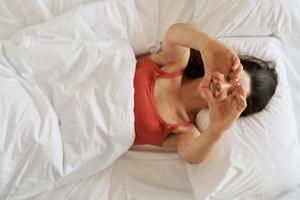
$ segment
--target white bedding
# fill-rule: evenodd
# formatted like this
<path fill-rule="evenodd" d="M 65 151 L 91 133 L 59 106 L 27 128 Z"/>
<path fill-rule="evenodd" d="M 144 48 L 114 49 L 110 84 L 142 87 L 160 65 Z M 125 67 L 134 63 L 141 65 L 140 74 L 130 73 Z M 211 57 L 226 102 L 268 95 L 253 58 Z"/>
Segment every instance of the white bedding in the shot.
<path fill-rule="evenodd" d="M 13 113 L 8 108 L 14 107 L 15 112 L 8 117 L 1 115 L 1 123 L 8 125 L 10 131 L 14 127 L 13 122 L 23 128 L 24 118 L 28 126 L 38 126 L 37 120 L 43 122 L 44 132 L 35 131 L 34 137 L 20 136 L 21 131 L 16 129 L 13 131 L 15 138 L 8 137 L 7 130 L 2 131 L 0 126 L 1 140 L 5 137 L 12 145 L 8 148 L 1 143 L 0 166 L 0 198 L 15 199 L 129 199 L 198 199 L 246 199 L 295 200 L 300 198 L 300 183 L 289 188 L 282 188 L 271 193 L 244 192 L 253 182 L 245 182 L 234 188 L 223 180 L 222 188 L 194 188 L 197 181 L 212 186 L 209 177 L 215 177 L 207 173 L 208 179 L 202 182 L 203 176 L 196 179 L 187 173 L 185 164 L 181 162 L 176 154 L 168 153 L 149 153 L 130 151 L 123 155 L 113 164 L 103 170 L 129 146 L 132 137 L 121 133 L 132 133 L 132 128 L 107 131 L 117 137 L 106 152 L 109 157 L 100 160 L 98 146 L 102 139 L 97 137 L 97 132 L 82 135 L 79 128 L 68 126 L 78 134 L 67 134 L 69 139 L 66 144 L 71 143 L 76 151 L 65 149 L 70 158 L 62 163 L 63 138 L 58 137 L 60 131 L 57 116 L 63 116 L 66 124 L 73 115 L 63 109 L 70 107 L 69 111 L 76 110 L 71 104 L 59 105 L 60 100 L 65 100 L 60 92 L 55 95 L 52 85 L 60 82 L 49 81 L 49 77 L 54 77 L 65 71 L 54 72 L 57 66 L 64 65 L 66 60 L 78 69 L 81 64 L 72 63 L 69 58 L 84 60 L 83 66 L 93 66 L 93 63 L 86 60 L 97 60 L 99 54 L 94 52 L 110 54 L 112 60 L 118 60 L 110 73 L 118 74 L 117 70 L 125 70 L 128 80 L 132 73 L 132 69 L 128 72 L 118 64 L 122 62 L 127 66 L 134 66 L 134 59 L 124 59 L 125 55 L 133 55 L 126 41 L 128 39 L 136 54 L 151 50 L 155 51 L 155 47 L 161 40 L 164 32 L 171 23 L 178 22 L 189 22 L 219 37 L 234 37 L 243 42 L 245 36 L 254 38 L 272 36 L 279 40 L 283 65 L 287 73 L 287 77 L 292 96 L 293 104 L 289 111 L 300 110 L 300 93 L 298 89 L 300 82 L 300 71 L 298 67 L 300 50 L 300 42 L 299 38 L 300 20 L 298 12 L 300 5 L 298 0 L 262 1 L 235 1 L 231 0 L 211 1 L 170 0 L 160 1 L 136 0 L 137 13 L 130 0 L 121 0 L 117 7 L 104 6 L 99 3 L 81 6 L 93 0 L 58 0 L 38 1 L 30 0 L 25 3 L 16 0 L 0 2 L 0 3 L 0 39 L 8 39 L 20 29 L 45 21 L 50 21 L 40 25 L 23 30 L 13 37 L 12 42 L 2 41 L 2 57 L 0 58 L 2 81 L 6 80 L 0 86 L 2 92 L 0 107 L 6 113 Z M 120 92 L 118 98 L 122 98 L 127 107 L 113 107 L 119 111 L 126 110 L 123 115 L 110 117 L 128 125 L 133 119 L 126 115 L 131 106 L 129 97 L 132 90 L 126 93 L 120 89 L 122 85 L 113 85 L 125 76 L 116 76 L 114 80 L 109 80 L 113 88 Z M 67 79 L 62 85 L 69 84 L 74 94 L 86 92 L 86 88 L 75 87 L 72 79 Z M 30 149 L 24 152 L 25 156 L 17 152 L 34 141 L 38 144 L 38 150 Z M 56 16 L 77 5 L 76 15 L 65 14 L 52 20 Z M 96 117 L 90 118 L 80 118 L 84 121 L 98 123 L 97 111 L 92 110 Z M 80 74 L 75 69 L 74 73 L 83 77 L 82 81 L 90 84 L 89 74 Z M 280 169 L 287 169 L 286 173 L 291 172 L 292 168 L 278 158 L 282 165 Z M 13 163 L 23 158 L 16 169 L 5 163 Z M 300 115 L 295 112 L 296 122 L 299 134 Z M 85 140 L 89 143 L 73 143 L 74 138 Z M 35 100 L 31 107 L 26 107 L 29 98 Z M 24 56 L 14 58 L 8 56 L 20 53 Z M 104 55 L 100 60 L 111 65 Z M 29 59 L 25 55 L 35 55 L 34 59 Z M 49 131 L 52 126 L 51 135 L 42 134 Z M 100 80 L 94 79 L 93 86 Z M 99 144 L 91 146 L 91 141 Z M 96 100 L 90 104 L 95 107 Z M 107 152 L 114 152 L 113 157 Z M 30 48 L 33 43 L 36 49 Z M 33 155 L 29 161 L 25 159 Z M 106 28 L 100 28 L 104 23 Z M 42 161 L 47 165 L 41 166 Z M 7 177 L 11 171 L 15 172 Z M 66 20 L 62 24 L 61 19 Z M 117 38 L 117 42 L 111 42 Z M 288 137 L 290 133 L 284 133 Z M 12 66 L 23 66 L 18 68 Z M 21 183 L 26 180 L 26 184 Z"/>
<path fill-rule="evenodd" d="M 136 62 L 134 53 L 128 41 L 126 21 L 120 13 L 120 9 L 130 9 L 131 4 L 122 5 L 122 3 L 113 2 L 107 3 L 103 2 L 96 5 L 83 7 L 79 10 L 75 10 L 42 24 L 23 29 L 8 40 L 4 40 L 0 43 L 1 119 L 0 129 L 1 135 L 0 180 L 0 199 L 6 198 L 11 199 L 30 198 L 34 195 L 62 185 L 76 181 L 94 174 L 109 166 L 132 145 L 134 137 L 133 89 L 133 80 Z M 129 24 L 135 24 L 133 19 Z"/>

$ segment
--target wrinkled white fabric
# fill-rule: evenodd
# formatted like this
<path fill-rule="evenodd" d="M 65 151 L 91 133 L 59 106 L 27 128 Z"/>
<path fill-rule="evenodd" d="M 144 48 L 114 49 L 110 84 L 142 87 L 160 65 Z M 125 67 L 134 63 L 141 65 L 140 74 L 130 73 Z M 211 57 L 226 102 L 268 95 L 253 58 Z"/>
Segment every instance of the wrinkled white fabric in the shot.
<path fill-rule="evenodd" d="M 122 10 L 133 10 L 132 4 L 124 4 L 116 2 L 102 2 L 74 10 L 45 23 L 22 30 L 9 39 L 0 43 L 0 85 L 1 89 L 0 100 L 1 113 L 0 118 L 1 145 L 0 166 L 0 199 L 6 198 L 10 199 L 29 198 L 39 193 L 89 176 L 106 168 L 131 146 L 134 138 L 133 89 L 133 80 L 136 62 L 134 53 L 129 43 L 127 31 L 127 23 L 134 24 L 137 20 L 127 21 L 122 14 Z"/>

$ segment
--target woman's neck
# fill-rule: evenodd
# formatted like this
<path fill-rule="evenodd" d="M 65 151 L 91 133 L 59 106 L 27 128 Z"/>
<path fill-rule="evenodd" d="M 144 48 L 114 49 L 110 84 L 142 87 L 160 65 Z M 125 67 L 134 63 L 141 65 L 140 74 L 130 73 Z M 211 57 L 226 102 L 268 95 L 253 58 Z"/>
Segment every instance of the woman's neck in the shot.
<path fill-rule="evenodd" d="M 202 78 L 199 78 L 195 79 L 189 79 L 184 82 L 180 88 L 179 93 L 179 99 L 180 101 L 183 105 L 186 111 L 190 117 L 195 117 L 195 116 L 198 112 L 200 110 L 207 107 L 207 102 L 205 98 L 200 91 L 201 89 L 199 86 L 202 80 Z"/>

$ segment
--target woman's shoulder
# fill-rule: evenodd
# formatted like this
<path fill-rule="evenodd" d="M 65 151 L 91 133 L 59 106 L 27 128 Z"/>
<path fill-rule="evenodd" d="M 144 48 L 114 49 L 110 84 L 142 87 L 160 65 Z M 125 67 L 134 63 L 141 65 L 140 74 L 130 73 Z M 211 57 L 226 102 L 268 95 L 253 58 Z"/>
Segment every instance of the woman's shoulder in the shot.
<path fill-rule="evenodd" d="M 200 133 L 199 129 L 197 127 L 194 123 L 190 123 L 189 125 L 181 126 L 179 126 L 172 131 L 173 134 L 177 135 L 189 133 L 198 133 L 196 134 Z"/>
<path fill-rule="evenodd" d="M 177 149 L 178 145 L 186 144 L 192 141 L 197 138 L 201 134 L 197 127 L 193 124 L 189 125 L 191 126 L 181 127 L 179 127 L 176 129 L 172 131 L 173 132 L 169 134 L 165 141 L 163 145 L 163 147 Z"/>

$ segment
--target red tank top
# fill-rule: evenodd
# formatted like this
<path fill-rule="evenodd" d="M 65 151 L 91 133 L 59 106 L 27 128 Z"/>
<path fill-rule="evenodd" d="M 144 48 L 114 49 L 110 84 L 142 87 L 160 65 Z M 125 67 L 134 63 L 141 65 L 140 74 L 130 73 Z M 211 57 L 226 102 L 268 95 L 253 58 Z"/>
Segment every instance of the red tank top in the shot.
<path fill-rule="evenodd" d="M 163 71 L 148 57 L 143 58 L 138 60 L 136 67 L 135 75 L 134 80 L 134 86 L 135 90 L 134 95 L 134 104 L 135 126 L 135 138 L 134 145 L 151 144 L 151 145 L 162 146 L 167 136 L 176 128 L 180 126 L 184 126 L 191 125 L 193 121 L 182 122 L 174 124 L 169 124 L 164 121 L 160 116 L 156 108 L 154 100 L 154 86 L 155 82 L 158 77 L 165 78 L 171 78 L 182 75 L 183 71 L 176 72 L 170 73 Z"/>

